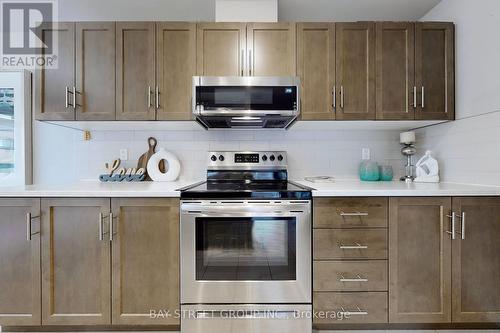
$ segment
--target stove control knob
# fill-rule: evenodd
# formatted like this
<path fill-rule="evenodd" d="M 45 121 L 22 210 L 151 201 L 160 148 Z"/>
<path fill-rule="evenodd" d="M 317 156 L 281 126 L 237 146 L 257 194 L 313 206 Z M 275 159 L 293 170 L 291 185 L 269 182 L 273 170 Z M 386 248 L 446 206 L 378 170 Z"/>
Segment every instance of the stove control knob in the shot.
<path fill-rule="evenodd" d="M 219 157 L 219 161 L 221 161 L 221 162 L 225 160 L 223 159 L 225 159 L 223 155 L 220 155 Z"/>
<path fill-rule="evenodd" d="M 283 156 L 282 155 L 278 155 L 277 159 L 279 160 L 277 161 L 282 161 L 283 160 Z"/>
<path fill-rule="evenodd" d="M 273 155 L 270 156 L 270 161 L 274 161 L 275 160 L 275 156 Z"/>
<path fill-rule="evenodd" d="M 266 155 L 263 155 L 262 157 L 262 161 L 264 161 L 264 162 L 268 160 L 266 159 L 268 159 Z"/>
<path fill-rule="evenodd" d="M 214 155 L 211 156 L 211 161 L 215 162 L 217 159 L 218 158 Z"/>

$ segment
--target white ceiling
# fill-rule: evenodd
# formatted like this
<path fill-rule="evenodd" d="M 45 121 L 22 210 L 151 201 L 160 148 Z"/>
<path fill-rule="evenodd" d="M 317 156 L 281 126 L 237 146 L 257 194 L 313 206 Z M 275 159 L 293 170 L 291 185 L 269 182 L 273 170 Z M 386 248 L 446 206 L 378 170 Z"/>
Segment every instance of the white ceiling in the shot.
<path fill-rule="evenodd" d="M 59 20 L 63 21 L 90 20 L 163 20 L 210 21 L 215 20 L 215 0 L 64 0 L 58 2 L 59 10 Z M 409 20 L 417 20 L 442 0 L 279 0 L 279 21 L 346 21 L 369 20 L 392 20 L 396 21 Z"/>

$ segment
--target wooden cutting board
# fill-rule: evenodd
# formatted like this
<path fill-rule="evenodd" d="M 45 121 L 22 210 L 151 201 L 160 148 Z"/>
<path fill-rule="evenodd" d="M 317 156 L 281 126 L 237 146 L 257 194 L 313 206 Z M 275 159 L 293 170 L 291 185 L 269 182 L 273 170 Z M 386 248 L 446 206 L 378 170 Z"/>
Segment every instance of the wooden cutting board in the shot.
<path fill-rule="evenodd" d="M 147 152 L 141 155 L 138 161 L 137 168 L 138 169 L 143 167 L 146 171 L 146 175 L 147 173 L 147 164 L 152 155 L 155 154 L 155 150 L 157 145 L 157 141 L 155 137 L 150 137 L 149 139 L 148 137 L 148 142 L 149 148 Z M 161 161 L 160 164 L 160 169 L 163 173 L 165 169 L 163 161 Z M 148 174 L 145 179 L 151 181 L 151 179 Z"/>

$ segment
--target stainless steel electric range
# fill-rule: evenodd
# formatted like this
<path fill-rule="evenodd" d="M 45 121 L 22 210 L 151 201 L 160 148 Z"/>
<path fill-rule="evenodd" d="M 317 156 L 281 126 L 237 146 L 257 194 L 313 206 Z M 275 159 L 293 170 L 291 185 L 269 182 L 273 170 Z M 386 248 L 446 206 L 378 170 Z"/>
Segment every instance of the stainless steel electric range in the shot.
<path fill-rule="evenodd" d="M 272 332 L 310 332 L 312 325 L 310 316 L 311 306 L 311 190 L 288 181 L 286 152 L 210 152 L 208 158 L 207 181 L 181 190 L 181 304 L 182 313 L 181 328 L 182 333 L 215 332 L 259 333 Z"/>

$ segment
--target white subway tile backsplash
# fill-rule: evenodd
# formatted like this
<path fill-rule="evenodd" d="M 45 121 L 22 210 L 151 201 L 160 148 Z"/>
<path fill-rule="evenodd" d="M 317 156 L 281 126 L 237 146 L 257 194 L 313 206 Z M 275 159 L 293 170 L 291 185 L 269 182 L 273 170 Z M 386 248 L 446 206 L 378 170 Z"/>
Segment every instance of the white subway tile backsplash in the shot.
<path fill-rule="evenodd" d="M 70 152 L 76 162 L 77 174 L 75 181 L 97 179 L 98 175 L 104 172 L 104 163 L 119 157 L 119 151 L 124 148 L 129 150 L 129 160 L 122 162 L 125 167 L 134 167 L 139 157 L 148 150 L 148 138 L 152 136 L 158 139 L 157 149 L 162 147 L 174 153 L 180 159 L 182 167 L 181 178 L 193 180 L 205 178 L 207 151 L 218 150 L 282 150 L 287 151 L 289 168 L 291 178 L 300 178 L 313 175 L 330 175 L 340 178 L 357 179 L 357 171 L 361 156 L 361 149 L 368 146 L 372 152 L 372 158 L 382 164 L 403 165 L 403 160 L 399 152 L 400 147 L 397 141 L 398 132 L 370 131 L 349 131 L 345 130 L 329 131 L 294 130 L 286 131 L 264 130 L 224 131 L 220 130 L 206 131 L 200 129 L 199 131 L 92 131 L 92 141 L 83 141 L 79 136 L 75 136 L 73 148 Z M 51 130 L 58 131 L 56 127 Z M 397 167 L 396 172 L 402 168 Z M 48 183 L 51 179 L 45 179 Z"/>

